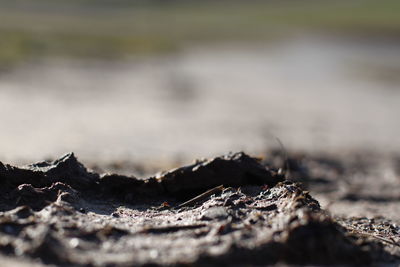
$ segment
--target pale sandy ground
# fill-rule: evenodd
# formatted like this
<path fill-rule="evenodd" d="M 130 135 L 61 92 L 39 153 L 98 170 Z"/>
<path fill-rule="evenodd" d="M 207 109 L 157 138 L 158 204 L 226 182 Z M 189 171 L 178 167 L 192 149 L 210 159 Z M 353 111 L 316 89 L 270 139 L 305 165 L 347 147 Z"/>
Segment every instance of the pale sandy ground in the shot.
<path fill-rule="evenodd" d="M 315 150 L 328 151 L 362 149 L 387 152 L 400 151 L 400 122 L 398 118 L 400 107 L 400 84 L 395 75 L 385 80 L 374 79 L 387 69 L 400 71 L 400 56 L 397 45 L 383 43 L 366 44 L 361 42 L 312 37 L 307 37 L 269 45 L 219 47 L 188 50 L 178 54 L 123 63 L 104 64 L 55 61 L 32 64 L 0 76 L 0 119 L 2 123 L 0 134 L 0 160 L 15 163 L 21 160 L 40 160 L 46 157 L 56 157 L 67 151 L 74 151 L 82 160 L 127 158 L 136 159 L 162 159 L 181 155 L 188 158 L 217 154 L 232 150 L 244 149 L 250 153 L 259 152 L 267 145 L 276 145 L 275 137 L 279 137 L 288 149 Z"/>
<path fill-rule="evenodd" d="M 15 266 L 22 267 L 35 267 L 44 266 L 44 265 L 39 263 L 35 263 L 31 261 L 8 257 L 4 256 L 0 256 L 1 266 L 4 267 L 17 267 Z"/>
<path fill-rule="evenodd" d="M 230 151 L 243 150 L 256 155 L 268 147 L 276 146 L 276 136 L 283 142 L 287 150 L 320 151 L 331 153 L 338 151 L 373 151 L 384 154 L 400 152 L 400 119 L 400 59 L 399 46 L 392 43 L 352 41 L 309 36 L 267 45 L 238 45 L 188 49 L 177 54 L 160 57 L 138 59 L 121 63 L 90 63 L 56 60 L 30 64 L 0 76 L 0 161 L 16 164 L 56 157 L 68 151 L 74 151 L 83 162 L 103 162 L 126 159 L 131 162 L 148 162 L 156 165 L 161 162 L 189 161 L 197 157 L 206 157 Z M 350 210 L 357 216 L 377 207 L 364 208 Z M 341 203 L 336 204 L 338 213 L 345 213 L 349 205 Z M 386 216 L 397 208 L 381 211 Z M 321 196 L 320 200 L 327 205 L 330 201 Z"/>

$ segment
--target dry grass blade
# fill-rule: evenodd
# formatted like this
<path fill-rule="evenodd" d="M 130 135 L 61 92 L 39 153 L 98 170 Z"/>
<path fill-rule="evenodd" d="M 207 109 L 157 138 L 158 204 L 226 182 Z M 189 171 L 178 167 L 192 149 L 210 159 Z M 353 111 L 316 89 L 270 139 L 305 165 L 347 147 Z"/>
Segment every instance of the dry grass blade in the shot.
<path fill-rule="evenodd" d="M 180 208 L 185 206 L 189 206 L 205 199 L 213 194 L 214 194 L 223 190 L 224 189 L 223 185 L 220 185 L 205 192 L 183 203 L 178 206 Z"/>

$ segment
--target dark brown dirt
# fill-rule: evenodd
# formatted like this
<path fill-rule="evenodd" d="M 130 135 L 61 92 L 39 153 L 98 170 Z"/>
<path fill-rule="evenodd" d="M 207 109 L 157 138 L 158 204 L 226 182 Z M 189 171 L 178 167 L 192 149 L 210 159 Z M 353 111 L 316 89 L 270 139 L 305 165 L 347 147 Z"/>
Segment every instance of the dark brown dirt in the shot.
<path fill-rule="evenodd" d="M 204 160 L 145 179 L 115 174 L 100 175 L 89 171 L 71 154 L 49 163 L 43 162 L 20 168 L 0 164 L 0 260 L 11 266 L 35 263 L 39 265 L 45 264 L 86 266 L 179 265 L 260 265 L 281 263 L 290 264 L 358 264 L 397 263 L 399 254 L 398 245 L 399 227 L 392 221 L 385 219 L 351 218 L 333 216 L 321 208 L 319 203 L 294 180 L 301 181 L 316 194 L 331 193 L 337 190 L 334 177 L 317 176 L 313 173 L 323 165 L 327 166 L 322 173 L 326 175 L 335 169 L 336 178 L 347 171 L 340 161 L 316 159 L 289 158 L 292 181 L 286 180 L 277 168 L 280 163 L 280 154 L 274 153 L 264 162 L 250 157 L 243 153 L 236 153 L 208 160 Z M 349 200 L 349 194 L 344 194 L 341 198 Z M 318 187 L 319 182 L 328 186 Z"/>

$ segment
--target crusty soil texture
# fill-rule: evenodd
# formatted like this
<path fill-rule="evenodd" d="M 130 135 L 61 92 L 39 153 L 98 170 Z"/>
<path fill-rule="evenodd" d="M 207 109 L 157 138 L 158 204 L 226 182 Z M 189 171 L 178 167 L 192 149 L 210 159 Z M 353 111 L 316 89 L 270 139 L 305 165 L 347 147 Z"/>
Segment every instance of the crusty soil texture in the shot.
<path fill-rule="evenodd" d="M 319 203 L 297 183 L 288 180 L 278 171 L 243 153 L 237 153 L 201 161 L 145 179 L 113 174 L 101 175 L 88 171 L 71 153 L 53 162 L 43 162 L 21 168 L 0 164 L 0 260 L 9 266 L 54 264 L 59 265 L 93 266 L 172 265 L 260 265 L 281 263 L 294 264 L 356 264 L 395 263 L 398 259 L 397 242 L 390 236 L 398 236 L 400 230 L 397 225 L 386 220 L 372 221 L 365 218 L 334 218 L 327 212 L 321 209 Z"/>

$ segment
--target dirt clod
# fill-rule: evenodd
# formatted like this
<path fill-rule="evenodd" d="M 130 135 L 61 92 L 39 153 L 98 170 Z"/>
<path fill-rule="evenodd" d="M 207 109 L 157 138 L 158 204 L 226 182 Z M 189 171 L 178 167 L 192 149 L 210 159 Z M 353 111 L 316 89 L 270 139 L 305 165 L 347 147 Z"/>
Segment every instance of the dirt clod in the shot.
<path fill-rule="evenodd" d="M 44 162 L 21 168 L 0 164 L 0 254 L 15 257 L 23 257 L 29 261 L 47 264 L 85 266 L 98 266 L 119 265 L 124 266 L 157 264 L 162 265 L 194 264 L 201 265 L 242 265 L 271 264 L 282 262 L 293 264 L 370 264 L 394 258 L 382 245 L 383 241 L 361 234 L 343 220 L 339 223 L 320 207 L 319 203 L 297 183 L 285 180 L 275 169 L 265 167 L 257 160 L 243 153 L 235 153 L 207 160 L 198 161 L 191 165 L 169 171 L 155 177 L 144 179 L 112 174 L 101 175 L 88 171 L 71 153 L 53 162 Z M 398 226 L 391 224 L 382 224 L 382 231 L 399 231 Z"/>

